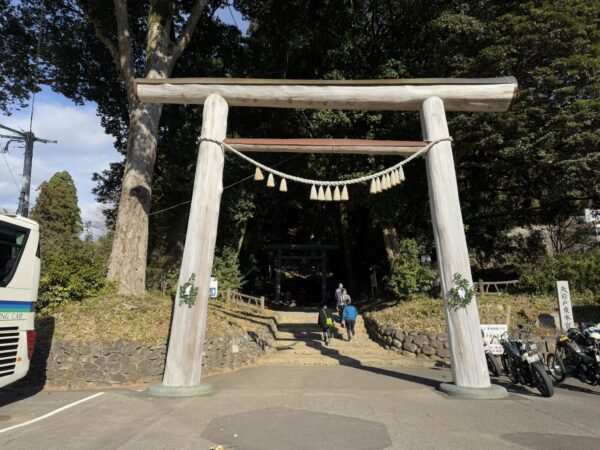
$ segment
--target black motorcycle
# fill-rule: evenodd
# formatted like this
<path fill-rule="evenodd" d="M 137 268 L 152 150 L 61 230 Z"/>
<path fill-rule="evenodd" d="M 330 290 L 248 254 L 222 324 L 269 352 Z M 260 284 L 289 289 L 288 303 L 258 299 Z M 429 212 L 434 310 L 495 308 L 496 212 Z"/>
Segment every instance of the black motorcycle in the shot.
<path fill-rule="evenodd" d="M 543 364 L 537 350 L 536 344 L 527 340 L 521 340 L 521 334 L 523 331 L 523 327 L 519 325 L 519 330 L 518 339 L 501 339 L 500 342 L 504 348 L 504 353 L 501 357 L 501 361 L 506 374 L 512 382 L 530 386 L 535 386 L 544 397 L 551 397 L 554 393 L 554 387 L 544 368 Z"/>
<path fill-rule="evenodd" d="M 596 385 L 600 384 L 600 331 L 595 327 L 586 327 L 580 324 L 580 329 L 574 328 L 569 329 L 565 335 L 561 335 L 556 338 L 556 353 L 549 354 L 547 358 L 547 363 L 550 374 L 556 381 L 561 382 L 569 375 L 577 378 L 581 381 L 592 385 Z"/>

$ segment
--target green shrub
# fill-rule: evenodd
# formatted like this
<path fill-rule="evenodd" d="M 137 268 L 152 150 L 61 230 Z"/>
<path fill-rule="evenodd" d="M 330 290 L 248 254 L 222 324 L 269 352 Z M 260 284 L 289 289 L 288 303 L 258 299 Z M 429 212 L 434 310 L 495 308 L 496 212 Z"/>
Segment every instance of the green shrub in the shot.
<path fill-rule="evenodd" d="M 236 251 L 230 247 L 225 247 L 220 254 L 215 254 L 213 265 L 213 276 L 216 277 L 219 283 L 219 292 L 223 293 L 226 289 L 230 289 L 240 291 L 245 283 L 245 278 L 242 274 L 240 269 Z"/>
<path fill-rule="evenodd" d="M 160 256 L 153 255 L 152 261 L 147 268 L 147 274 L 146 281 L 147 287 L 150 291 L 159 292 L 165 295 L 175 296 L 178 279 L 180 270 L 181 260 L 173 257 L 164 255 Z"/>
<path fill-rule="evenodd" d="M 388 288 L 392 293 L 400 298 L 405 299 L 412 295 L 419 294 L 429 293 L 432 289 L 436 274 L 436 272 L 420 263 L 420 256 L 422 249 L 415 240 L 411 239 L 400 240 L 398 256 L 394 260 L 390 269 L 390 275 L 385 279 Z"/>
<path fill-rule="evenodd" d="M 150 290 L 156 291 L 175 296 L 180 269 L 181 261 L 169 256 L 155 256 L 151 265 L 149 265 L 147 273 L 147 285 Z M 239 291 L 245 283 L 244 277 L 241 273 L 237 256 L 235 250 L 229 247 L 225 247 L 220 253 L 216 253 L 214 257 L 213 264 L 212 276 L 217 278 L 219 285 L 219 293 L 223 294 L 227 288 Z"/>
<path fill-rule="evenodd" d="M 583 292 L 589 291 L 595 294 L 599 293 L 600 279 L 600 249 L 590 251 L 578 252 L 564 252 L 552 257 L 548 256 L 541 259 L 534 264 L 528 264 L 521 266 L 520 286 L 526 291 L 535 294 L 552 293 L 556 290 L 556 280 L 567 280 L 572 291 Z"/>
<path fill-rule="evenodd" d="M 37 306 L 38 310 L 42 310 L 46 308 L 52 308 L 63 302 L 72 300 L 79 301 L 86 297 L 97 295 L 103 289 L 109 285 L 105 275 L 105 267 L 102 260 L 97 254 L 95 243 L 85 242 L 78 239 L 67 238 L 63 240 L 48 243 L 42 247 L 41 263 L 41 272 Z"/>

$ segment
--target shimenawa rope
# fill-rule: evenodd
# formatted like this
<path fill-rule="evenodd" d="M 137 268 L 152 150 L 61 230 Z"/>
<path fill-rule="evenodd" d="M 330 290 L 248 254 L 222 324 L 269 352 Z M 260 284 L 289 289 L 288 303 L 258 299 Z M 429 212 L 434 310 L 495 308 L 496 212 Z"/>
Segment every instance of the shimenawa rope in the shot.
<path fill-rule="evenodd" d="M 425 141 L 429 144 L 413 154 L 396 164 L 376 173 L 348 180 L 335 181 L 317 180 L 304 178 L 288 174 L 269 167 L 251 158 L 224 142 L 204 137 L 200 137 L 197 142 L 210 142 L 219 145 L 223 150 L 227 149 L 236 155 L 267 172 L 284 179 L 304 184 L 316 186 L 344 186 L 366 182 L 375 179 L 380 178 L 398 169 L 412 160 L 430 150 L 432 147 L 441 142 L 448 141 L 452 142 L 452 137 L 446 137 L 430 141 Z"/>

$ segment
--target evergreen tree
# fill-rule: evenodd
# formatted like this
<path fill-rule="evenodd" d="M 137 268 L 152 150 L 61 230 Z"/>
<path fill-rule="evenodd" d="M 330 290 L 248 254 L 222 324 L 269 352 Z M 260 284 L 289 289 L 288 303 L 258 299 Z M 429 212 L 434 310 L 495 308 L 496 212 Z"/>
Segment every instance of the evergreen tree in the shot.
<path fill-rule="evenodd" d="M 37 201 L 31 213 L 31 218 L 40 224 L 43 242 L 48 243 L 71 238 L 78 238 L 83 229 L 78 202 L 76 189 L 72 177 L 67 171 L 55 173 L 48 181 L 42 183 L 39 188 L 39 193 Z"/>
<path fill-rule="evenodd" d="M 84 241 L 79 238 L 84 228 L 77 203 L 77 193 L 72 177 L 67 171 L 55 173 L 48 181 L 40 185 L 38 199 L 31 213 L 31 218 L 40 224 L 42 261 L 40 283 L 37 306 L 38 309 L 51 308 L 65 301 L 77 301 L 97 294 L 107 283 L 105 275 L 106 251 L 103 244 L 94 243 L 88 235 Z"/>

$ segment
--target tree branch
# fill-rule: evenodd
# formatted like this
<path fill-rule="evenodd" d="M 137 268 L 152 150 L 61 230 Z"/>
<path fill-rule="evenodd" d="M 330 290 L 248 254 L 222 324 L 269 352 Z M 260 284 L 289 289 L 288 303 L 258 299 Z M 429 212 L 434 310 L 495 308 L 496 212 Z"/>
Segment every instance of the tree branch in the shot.
<path fill-rule="evenodd" d="M 102 28 L 100 23 L 93 15 L 90 8 L 81 0 L 77 0 L 77 3 L 85 15 L 93 26 L 94 30 L 96 36 L 102 44 L 106 47 L 113 58 L 117 67 L 119 64 L 119 52 L 117 47 L 115 44 L 108 36 Z"/>
<path fill-rule="evenodd" d="M 196 0 L 194 4 L 190 15 L 175 45 L 172 56 L 173 65 L 177 60 L 188 45 L 206 4 L 206 0 Z"/>
<path fill-rule="evenodd" d="M 115 11 L 114 9 L 117 26 L 117 38 L 119 54 L 117 65 L 120 71 L 126 87 L 128 99 L 130 106 L 137 102 L 137 98 L 135 94 L 134 83 L 133 56 L 128 20 L 127 0 L 114 0 Z"/>

